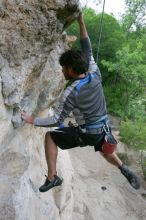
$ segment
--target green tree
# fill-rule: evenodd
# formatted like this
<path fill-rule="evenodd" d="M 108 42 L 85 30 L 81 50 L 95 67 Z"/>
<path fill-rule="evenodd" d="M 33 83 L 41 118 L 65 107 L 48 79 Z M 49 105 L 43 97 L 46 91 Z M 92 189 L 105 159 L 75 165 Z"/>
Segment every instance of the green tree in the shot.
<path fill-rule="evenodd" d="M 142 149 L 146 149 L 146 121 L 144 120 L 139 120 L 134 122 L 130 120 L 126 120 L 121 123 L 120 132 L 121 138 L 122 136 L 121 141 L 125 142 L 128 146 L 129 147 L 134 148 L 139 150 Z"/>
<path fill-rule="evenodd" d="M 136 117 L 136 112 L 135 113 L 135 114 L 130 112 L 135 109 L 136 110 L 134 107 L 137 100 L 137 102 L 143 98 L 145 89 L 146 81 L 146 71 L 145 54 L 143 50 L 143 46 L 141 42 L 135 42 L 135 46 L 136 48 L 134 50 L 129 47 L 129 45 L 125 46 L 122 50 L 117 51 L 116 56 L 116 61 L 114 62 L 104 61 L 103 59 L 102 63 L 107 69 L 107 70 L 110 74 L 110 78 L 106 84 L 105 87 L 106 96 L 108 97 L 109 107 L 112 111 L 116 112 L 118 115 L 126 117 Z"/>
<path fill-rule="evenodd" d="M 127 34 L 128 35 L 132 30 L 136 30 L 137 33 L 141 31 L 141 30 L 146 24 L 145 20 L 146 4 L 146 0 L 126 0 L 125 2 L 127 6 L 127 9 L 124 16 L 123 17 L 123 26 Z"/>

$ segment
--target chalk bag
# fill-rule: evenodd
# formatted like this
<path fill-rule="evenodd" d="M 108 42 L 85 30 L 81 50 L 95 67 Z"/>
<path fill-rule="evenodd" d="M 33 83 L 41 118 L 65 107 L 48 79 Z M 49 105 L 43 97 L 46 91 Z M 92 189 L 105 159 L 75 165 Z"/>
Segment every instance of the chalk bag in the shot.
<path fill-rule="evenodd" d="M 104 125 L 103 130 L 104 128 L 105 134 L 105 136 L 104 141 L 102 147 L 102 152 L 105 154 L 112 154 L 114 151 L 116 147 L 117 143 L 117 142 L 110 130 L 108 125 Z"/>

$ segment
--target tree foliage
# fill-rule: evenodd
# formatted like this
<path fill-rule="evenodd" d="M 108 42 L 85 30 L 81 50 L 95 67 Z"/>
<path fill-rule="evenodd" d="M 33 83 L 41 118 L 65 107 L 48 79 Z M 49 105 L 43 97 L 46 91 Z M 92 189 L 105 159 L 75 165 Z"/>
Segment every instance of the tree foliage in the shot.
<path fill-rule="evenodd" d="M 114 94 L 114 103 L 118 102 L 121 107 L 118 106 L 118 112 L 120 109 L 120 116 L 132 117 L 133 115 L 131 111 L 134 107 L 134 103 L 140 99 L 142 99 L 145 90 L 146 82 L 146 71 L 145 54 L 143 50 L 143 46 L 141 42 L 134 43 L 136 48 L 132 51 L 128 45 L 122 48 L 122 50 L 117 51 L 116 56 L 116 61 L 112 62 L 107 61 L 103 60 L 102 63 L 107 69 L 109 73 L 109 79 L 106 84 L 107 92 L 107 97 L 109 97 L 109 101 L 113 102 L 110 97 L 113 92 Z M 112 109 L 112 105 L 110 105 L 110 109 Z M 111 84 L 109 87 L 109 83 Z M 110 94 L 109 92 L 110 89 Z"/>
<path fill-rule="evenodd" d="M 121 123 L 120 133 L 122 137 L 121 141 L 126 142 L 129 147 L 137 149 L 146 149 L 146 127 L 145 125 L 146 121 L 141 120 L 137 121 L 126 120 Z"/>
<path fill-rule="evenodd" d="M 126 0 L 127 9 L 125 15 L 124 17 L 123 15 L 123 25 L 128 35 L 132 30 L 136 30 L 138 32 L 146 26 L 146 18 L 145 14 L 146 10 L 146 0 Z"/>

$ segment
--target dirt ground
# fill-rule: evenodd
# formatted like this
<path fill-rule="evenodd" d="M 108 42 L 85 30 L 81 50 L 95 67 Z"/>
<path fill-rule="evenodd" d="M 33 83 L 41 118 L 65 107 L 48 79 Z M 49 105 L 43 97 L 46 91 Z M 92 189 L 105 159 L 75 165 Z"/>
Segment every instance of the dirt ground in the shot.
<path fill-rule="evenodd" d="M 73 187 L 75 205 L 73 215 L 73 219 L 84 220 L 146 220 L 146 183 L 143 178 L 142 171 L 140 164 L 140 155 L 132 151 L 128 152 L 129 161 L 131 159 L 130 167 L 139 177 L 141 181 L 141 188 L 138 190 L 133 189 L 123 175 L 121 175 L 120 170 L 105 161 L 105 159 L 98 153 L 94 151 L 94 147 L 89 147 L 77 148 L 69 150 L 70 156 L 74 170 L 74 189 Z M 121 152 L 125 152 L 125 148 L 124 144 L 119 142 L 117 150 Z M 117 129 L 118 123 L 115 127 L 114 132 L 116 138 L 119 138 Z"/>
<path fill-rule="evenodd" d="M 94 152 L 93 148 L 90 147 L 80 148 L 73 149 L 69 151 L 73 167 L 74 167 L 74 190 L 73 188 L 75 205 L 74 210 L 73 219 L 84 220 L 141 220 L 146 220 L 146 199 L 144 195 L 146 195 L 146 191 L 144 187 L 144 183 L 142 183 L 141 189 L 137 190 L 133 189 L 118 169 L 114 167 L 105 161 L 100 154 Z M 138 170 L 132 169 L 137 173 Z"/>

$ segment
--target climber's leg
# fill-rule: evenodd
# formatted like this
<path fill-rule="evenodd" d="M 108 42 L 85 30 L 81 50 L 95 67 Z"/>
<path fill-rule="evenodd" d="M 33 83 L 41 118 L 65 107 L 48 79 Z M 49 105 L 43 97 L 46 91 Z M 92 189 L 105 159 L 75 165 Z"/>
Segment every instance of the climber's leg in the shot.
<path fill-rule="evenodd" d="M 105 154 L 102 152 L 100 152 L 103 157 L 110 163 L 118 167 L 121 167 L 123 163 L 114 151 L 112 154 Z"/>
<path fill-rule="evenodd" d="M 57 176 L 56 173 L 56 166 L 57 156 L 58 150 L 56 145 L 52 139 L 49 132 L 47 132 L 45 138 L 45 153 L 48 169 L 48 176 L 44 184 L 39 188 L 40 192 L 45 192 L 50 189 L 56 186 L 58 186 L 62 184 L 62 179 Z"/>
<path fill-rule="evenodd" d="M 103 154 L 101 151 L 101 155 L 109 162 L 119 168 L 121 172 L 125 177 L 131 185 L 133 188 L 138 189 L 140 188 L 140 182 L 138 177 L 125 165 L 123 163 L 120 159 L 115 152 L 112 154 Z"/>

